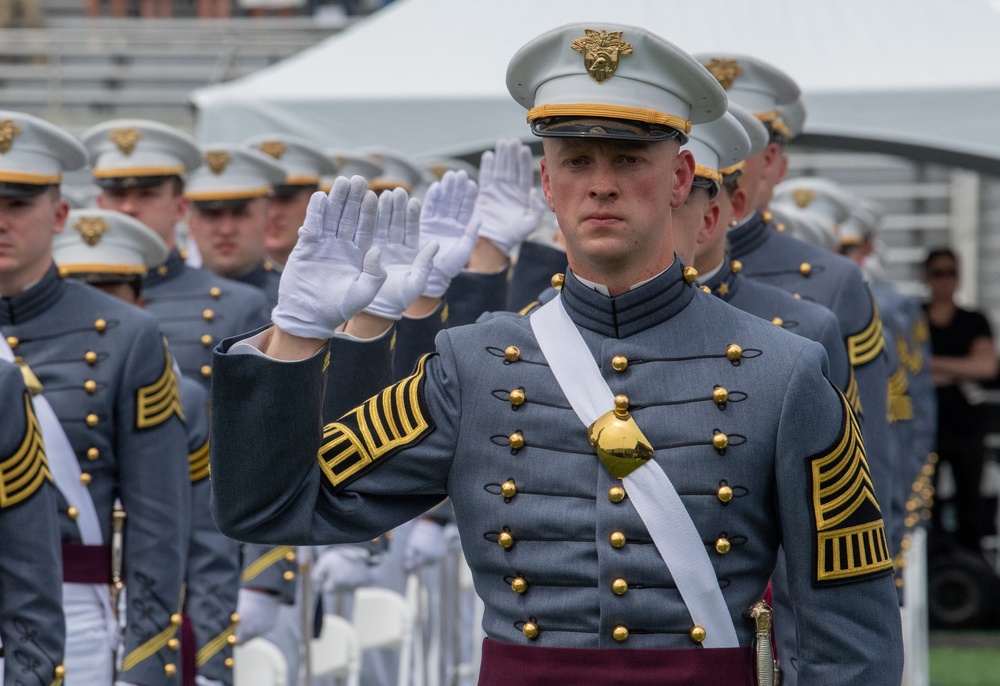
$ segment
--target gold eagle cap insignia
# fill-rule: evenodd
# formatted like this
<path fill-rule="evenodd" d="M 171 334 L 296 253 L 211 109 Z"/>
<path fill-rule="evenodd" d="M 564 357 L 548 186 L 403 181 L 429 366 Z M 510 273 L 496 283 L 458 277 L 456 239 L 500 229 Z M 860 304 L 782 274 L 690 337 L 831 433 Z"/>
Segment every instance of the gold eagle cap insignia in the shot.
<path fill-rule="evenodd" d="M 801 188 L 800 189 L 796 189 L 791 192 L 791 196 L 793 201 L 799 208 L 804 209 L 811 205 L 815 198 L 815 194 L 812 190 Z"/>
<path fill-rule="evenodd" d="M 259 145 L 259 150 L 264 153 L 276 159 L 280 160 L 286 150 L 286 145 L 284 142 L 275 140 L 276 141 L 268 141 L 264 142 Z"/>
<path fill-rule="evenodd" d="M 11 119 L 0 121 L 0 154 L 6 154 L 12 148 L 14 139 L 16 137 L 22 133 L 22 129 Z"/>
<path fill-rule="evenodd" d="M 99 243 L 104 233 L 111 228 L 107 221 L 100 217 L 87 217 L 85 216 L 78 219 L 74 224 L 74 229 L 79 232 L 84 242 L 88 245 L 92 247 Z"/>
<path fill-rule="evenodd" d="M 629 43 L 621 40 L 624 31 L 616 31 L 608 32 L 604 30 L 585 29 L 586 36 L 574 40 L 571 47 L 575 51 L 583 55 L 585 68 L 592 78 L 598 83 L 602 83 L 608 80 L 616 71 L 620 57 L 631 55 L 634 47 Z"/>
<path fill-rule="evenodd" d="M 745 74 L 744 70 L 740 67 L 736 59 L 721 59 L 713 58 L 705 67 L 718 81 L 725 91 L 729 90 L 737 78 Z"/>
<path fill-rule="evenodd" d="M 123 155 L 127 157 L 133 153 L 138 142 L 142 136 L 139 130 L 133 127 L 117 128 L 112 130 L 108 136 L 109 140 L 115 144 Z"/>
<path fill-rule="evenodd" d="M 217 175 L 221 175 L 231 161 L 231 157 L 228 152 L 220 150 L 206 152 L 205 157 L 205 162 L 212 172 Z"/>

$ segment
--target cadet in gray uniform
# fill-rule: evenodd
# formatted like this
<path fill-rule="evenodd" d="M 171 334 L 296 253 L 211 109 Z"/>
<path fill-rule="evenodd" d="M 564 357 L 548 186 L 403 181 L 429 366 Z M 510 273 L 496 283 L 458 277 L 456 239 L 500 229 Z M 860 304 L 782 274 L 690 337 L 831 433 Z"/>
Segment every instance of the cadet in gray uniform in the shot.
<path fill-rule="evenodd" d="M 0 359 L 0 482 L 0 594 L 0 642 L 3 652 L 0 661 L 3 665 L 0 684 L 61 684 L 66 672 L 62 665 L 65 639 L 65 624 L 62 609 L 62 588 L 59 526 L 56 513 L 56 495 L 46 458 L 39 425 L 20 371 L 14 364 Z"/>
<path fill-rule="evenodd" d="M 232 685 L 232 644 L 238 617 L 236 613 L 240 574 L 240 545 L 220 533 L 211 516 L 211 489 L 209 477 L 208 412 L 209 395 L 202 384 L 182 375 L 178 380 L 188 439 L 187 447 L 192 497 L 190 544 L 185 572 L 184 620 L 180 642 L 184 678 L 198 674 L 200 686 Z M 154 231 L 131 217 L 111 210 L 90 209 L 71 211 L 69 224 L 105 222 L 108 228 L 100 242 L 90 245 L 78 232 L 64 232 L 54 240 L 53 257 L 67 275 L 84 281 L 132 305 L 142 306 L 143 271 L 162 264 L 168 248 Z"/>
<path fill-rule="evenodd" d="M 118 211 L 133 217 L 154 230 L 167 245 L 170 252 L 165 261 L 149 270 L 142 287 L 147 310 L 157 318 L 181 372 L 209 388 L 211 369 L 211 349 L 222 339 L 257 328 L 268 321 L 270 306 L 259 290 L 185 264 L 185 257 L 176 246 L 176 226 L 187 214 L 189 202 L 185 196 L 183 176 L 201 164 L 201 154 L 195 142 L 184 132 L 154 121 L 140 120 L 113 120 L 92 128 L 83 134 L 82 141 L 90 153 L 94 180 L 102 189 L 96 200 L 99 207 Z"/>
<path fill-rule="evenodd" d="M 62 279 L 50 256 L 53 237 L 64 228 L 68 210 L 57 194 L 60 171 L 85 165 L 87 152 L 72 137 L 44 121 L 18 112 L 0 112 L 0 128 L 6 132 L 6 154 L 0 156 L 0 185 L 23 196 L 3 199 L 4 257 L 0 262 L 0 329 L 14 352 L 36 376 L 57 419 L 58 436 L 45 435 L 47 452 L 59 492 L 58 503 L 63 550 L 64 610 L 67 620 L 66 664 L 71 683 L 94 684 L 111 681 L 112 655 L 119 641 L 110 628 L 112 606 L 106 594 L 115 572 L 111 551 L 114 502 L 119 498 L 127 515 L 124 527 L 125 628 L 118 681 L 147 685 L 179 683 L 177 653 L 168 646 L 180 626 L 181 589 L 189 523 L 190 495 L 182 409 L 171 357 L 154 318 L 86 285 Z M 99 221 L 65 226 L 95 244 L 102 240 L 107 226 Z M 73 479 L 61 482 L 55 460 L 63 461 Z"/>
<path fill-rule="evenodd" d="M 630 683 L 756 683 L 750 645 L 767 631 L 767 609 L 758 604 L 781 544 L 786 550 L 804 683 L 899 684 L 901 673 L 900 628 L 887 545 L 856 422 L 845 398 L 826 378 L 822 347 L 728 306 L 689 284 L 673 254 L 670 212 L 686 199 L 695 163 L 678 145 L 689 125 L 714 120 L 726 111 L 725 93 L 693 58 L 642 28 L 571 24 L 538 37 L 517 53 L 508 68 L 508 89 L 526 109 L 533 132 L 544 136 L 543 186 L 567 240 L 570 269 L 559 297 L 528 318 L 509 316 L 444 332 L 412 376 L 320 431 L 326 338 L 378 291 L 382 273 L 368 250 L 378 215 L 361 179 L 337 181 L 325 204 L 312 209 L 283 275 L 293 293 L 299 284 L 326 283 L 328 302 L 282 299 L 272 316 L 277 326 L 245 340 L 224 342 L 216 357 L 212 470 L 217 490 L 216 513 L 222 529 L 236 537 L 307 544 L 361 540 L 392 527 L 450 496 L 478 593 L 486 604 L 482 684 L 528 683 L 567 684 L 624 681 Z M 766 643 L 756 667 L 765 679 L 773 665 Z M 743 615 L 753 605 L 756 622 Z"/>

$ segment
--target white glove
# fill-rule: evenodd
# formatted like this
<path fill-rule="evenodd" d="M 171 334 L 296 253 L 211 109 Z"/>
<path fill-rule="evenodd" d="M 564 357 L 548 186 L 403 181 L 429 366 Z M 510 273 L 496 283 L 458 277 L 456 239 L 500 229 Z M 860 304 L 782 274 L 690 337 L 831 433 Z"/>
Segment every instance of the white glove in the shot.
<path fill-rule="evenodd" d="M 444 529 L 440 524 L 426 519 L 418 519 L 409 533 L 404 551 L 404 569 L 411 572 L 418 567 L 436 562 L 442 559 L 447 554 L 447 544 Z"/>
<path fill-rule="evenodd" d="M 314 588 L 318 588 L 324 594 L 332 594 L 350 592 L 371 583 L 370 567 L 365 560 L 367 552 L 350 546 L 333 546 L 322 553 L 313 567 L 311 578 Z"/>
<path fill-rule="evenodd" d="M 420 244 L 433 240 L 437 242 L 439 249 L 435 257 L 431 273 L 423 294 L 435 298 L 443 296 L 452 280 L 467 264 L 475 246 L 479 225 L 471 220 L 477 194 L 477 186 L 464 171 L 447 171 L 439 182 L 432 184 L 424 198 L 420 221 Z"/>
<path fill-rule="evenodd" d="M 195 675 L 195 682 L 196 686 L 224 686 L 223 681 L 206 677 L 201 675 Z"/>
<path fill-rule="evenodd" d="M 419 233 L 420 227 L 419 219 L 421 209 L 419 200 L 409 199 L 406 191 L 400 187 L 383 193 L 378 198 L 374 235 L 374 246 L 380 249 L 380 264 L 387 274 L 384 283 L 370 304 L 364 308 L 364 312 L 388 319 L 399 320 L 404 312 L 424 291 L 438 245 L 432 241 L 420 247 Z"/>
<path fill-rule="evenodd" d="M 237 612 L 240 618 L 236 631 L 237 637 L 240 643 L 244 643 L 269 631 L 275 624 L 280 603 L 277 596 L 263 592 L 250 589 L 239 589 Z"/>
<path fill-rule="evenodd" d="M 544 210 L 545 206 L 534 189 L 534 175 L 531 149 L 515 138 L 499 140 L 494 151 L 485 151 L 482 156 L 479 177 L 480 188 L 472 220 L 480 222 L 479 236 L 490 240 L 499 249 L 508 255 L 536 228 Z"/>
<path fill-rule="evenodd" d="M 277 305 L 272 314 L 272 320 L 278 327 L 291 334 L 308 338 L 329 339 L 339 327 L 369 304 L 386 279 L 386 273 L 379 264 L 379 250 L 372 245 L 376 217 L 377 199 L 374 193 L 367 190 L 367 182 L 359 175 L 349 180 L 344 177 L 337 178 L 328 196 L 318 191 L 312 196 L 303 225 L 299 230 L 297 242 L 281 275 Z"/>

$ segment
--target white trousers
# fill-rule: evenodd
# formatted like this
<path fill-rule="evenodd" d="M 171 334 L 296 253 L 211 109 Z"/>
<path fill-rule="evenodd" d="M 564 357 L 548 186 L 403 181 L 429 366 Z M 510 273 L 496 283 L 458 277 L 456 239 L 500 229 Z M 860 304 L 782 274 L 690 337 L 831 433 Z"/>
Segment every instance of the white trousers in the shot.
<path fill-rule="evenodd" d="M 65 661 L 66 673 L 65 686 L 111 686 L 113 679 L 114 654 L 117 640 L 113 637 L 99 593 L 107 593 L 107 586 L 89 584 L 63 583 L 63 599 L 66 630 Z"/>

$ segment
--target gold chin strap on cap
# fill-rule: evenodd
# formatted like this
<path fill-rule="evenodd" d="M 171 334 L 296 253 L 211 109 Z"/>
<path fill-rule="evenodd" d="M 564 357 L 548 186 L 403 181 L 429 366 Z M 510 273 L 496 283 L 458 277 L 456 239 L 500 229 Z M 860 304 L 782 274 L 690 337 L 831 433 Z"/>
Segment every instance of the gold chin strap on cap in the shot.
<path fill-rule="evenodd" d="M 775 110 L 763 113 L 757 112 L 754 113 L 757 119 L 770 128 L 789 139 L 794 137 L 791 131 L 785 123 L 781 120 L 779 111 Z"/>
<path fill-rule="evenodd" d="M 723 173 L 701 165 L 696 165 L 695 172 L 696 176 L 708 179 L 720 185 L 722 184 Z"/>
<path fill-rule="evenodd" d="M 529 110 L 526 119 L 529 123 L 536 119 L 550 117 L 591 117 L 632 120 L 649 124 L 657 124 L 671 127 L 682 131 L 686 134 L 690 133 L 691 127 L 690 121 L 677 116 L 659 112 L 655 110 L 604 104 L 581 104 L 553 104 L 537 106 Z"/>
<path fill-rule="evenodd" d="M 588 429 L 590 442 L 610 474 L 619 479 L 624 478 L 643 465 L 653 457 L 653 448 L 628 411 L 628 399 L 624 396 L 616 396 L 615 401 L 616 408 L 599 417 Z"/>

